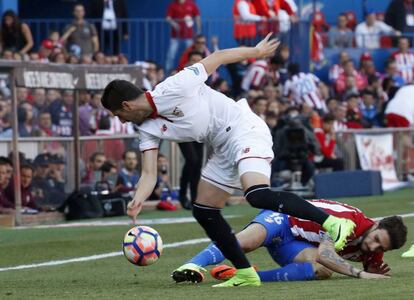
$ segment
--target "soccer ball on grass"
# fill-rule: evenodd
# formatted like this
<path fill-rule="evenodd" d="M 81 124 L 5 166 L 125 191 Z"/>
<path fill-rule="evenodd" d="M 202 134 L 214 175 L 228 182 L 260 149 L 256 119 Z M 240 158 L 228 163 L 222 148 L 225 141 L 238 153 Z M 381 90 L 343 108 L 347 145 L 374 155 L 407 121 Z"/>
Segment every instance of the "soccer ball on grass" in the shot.
<path fill-rule="evenodd" d="M 152 228 L 147 226 L 135 226 L 129 230 L 126 234 L 124 238 L 123 245 L 123 251 L 126 258 L 133 264 L 140 266 L 147 266 L 152 264 L 156 262 L 160 256 L 162 252 L 163 246 L 162 240 L 158 232 Z"/>

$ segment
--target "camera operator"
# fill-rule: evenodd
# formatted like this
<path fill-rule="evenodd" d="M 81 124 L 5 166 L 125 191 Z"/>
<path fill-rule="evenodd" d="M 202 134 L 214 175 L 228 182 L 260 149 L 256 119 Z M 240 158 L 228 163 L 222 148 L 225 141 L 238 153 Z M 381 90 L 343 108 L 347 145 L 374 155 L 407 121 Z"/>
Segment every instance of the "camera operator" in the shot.
<path fill-rule="evenodd" d="M 274 139 L 274 152 L 277 159 L 274 165 L 274 171 L 279 172 L 285 170 L 289 170 L 293 172 L 300 171 L 302 172 L 301 183 L 304 187 L 314 174 L 315 166 L 312 157 L 319 161 L 321 157 L 320 147 L 312 130 L 305 125 L 306 121 L 299 115 L 299 111 L 295 108 L 291 108 L 284 121 L 284 126 L 279 130 L 277 132 Z"/>

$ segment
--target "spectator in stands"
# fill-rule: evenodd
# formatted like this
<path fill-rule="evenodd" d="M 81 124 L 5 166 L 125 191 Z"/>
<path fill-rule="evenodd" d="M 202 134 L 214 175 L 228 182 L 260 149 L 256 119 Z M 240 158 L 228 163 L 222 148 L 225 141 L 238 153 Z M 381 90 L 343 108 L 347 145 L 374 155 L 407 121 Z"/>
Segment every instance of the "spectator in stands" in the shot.
<path fill-rule="evenodd" d="M 256 22 L 262 21 L 266 21 L 266 17 L 258 15 L 255 7 L 251 0 L 235 0 L 233 7 L 234 29 L 234 37 L 239 45 L 253 46 L 255 42 L 257 34 Z"/>
<path fill-rule="evenodd" d="M 260 96 L 255 99 L 254 100 L 252 109 L 258 116 L 264 120 L 265 120 L 266 116 L 266 113 L 268 105 L 268 101 L 265 97 L 261 96 Z"/>
<path fill-rule="evenodd" d="M 329 36 L 329 46 L 332 48 L 351 48 L 353 45 L 353 33 L 347 26 L 347 21 L 348 23 L 347 16 L 344 14 L 340 14 L 338 17 L 337 22 L 337 26 L 335 27 L 331 27 L 328 34 Z"/>
<path fill-rule="evenodd" d="M 366 89 L 362 91 L 361 96 L 360 109 L 364 122 L 364 127 L 369 127 L 367 128 L 375 127 L 379 127 L 380 125 L 378 118 L 378 108 L 376 104 L 378 102 L 375 96 L 374 92 L 371 91 L 367 89 Z"/>
<path fill-rule="evenodd" d="M 35 171 L 32 184 L 32 191 L 36 199 L 37 205 L 42 207 L 43 209 L 48 210 L 58 207 L 66 198 L 64 177 L 62 173 L 63 170 L 60 163 L 62 160 L 58 156 L 47 153 L 41 154 L 35 157 L 34 163 Z"/>
<path fill-rule="evenodd" d="M 171 36 L 169 48 L 167 53 L 166 68 L 168 74 L 173 68 L 176 57 L 181 43 L 184 43 L 186 48 L 190 46 L 193 40 L 193 35 L 194 19 L 197 26 L 197 34 L 201 33 L 201 20 L 199 10 L 197 6 L 193 1 L 179 0 L 173 0 L 168 7 L 166 20 L 171 25 Z"/>
<path fill-rule="evenodd" d="M 74 21 L 64 29 L 63 34 L 61 40 L 66 43 L 66 47 L 68 51 L 73 52 L 71 51 L 79 52 L 79 55 L 86 55 L 93 56 L 91 55 L 99 50 L 99 42 L 96 29 L 94 25 L 87 22 L 84 18 L 85 14 L 85 10 L 83 4 L 76 4 L 73 11 L 74 17 Z"/>
<path fill-rule="evenodd" d="M 385 16 L 385 22 L 390 26 L 401 32 L 410 34 L 414 33 L 414 0 L 394 0 L 390 2 L 390 3 L 386 11 Z"/>
<path fill-rule="evenodd" d="M 37 61 L 38 60 L 40 60 L 42 62 L 49 62 L 49 58 L 53 52 L 54 47 L 53 42 L 47 39 L 46 39 L 44 40 L 43 40 L 39 48 Z M 34 57 L 33 57 L 31 53 L 31 59 L 32 61 Z"/>
<path fill-rule="evenodd" d="M 410 51 L 410 40 L 406 37 L 400 37 L 398 41 L 398 50 L 391 55 L 391 56 L 395 61 L 397 69 L 399 73 L 407 84 L 412 83 L 414 79 L 414 53 Z M 414 20 L 414 13 L 413 18 Z"/>
<path fill-rule="evenodd" d="M 52 119 L 51 115 L 49 111 L 41 111 L 38 117 L 38 124 L 36 128 L 33 132 L 33 135 L 36 136 L 48 137 L 53 136 L 60 136 L 60 127 L 52 123 Z"/>
<path fill-rule="evenodd" d="M 82 183 L 91 185 L 96 183 L 96 181 L 99 181 L 101 177 L 100 170 L 102 166 L 105 162 L 106 161 L 106 157 L 104 153 L 100 152 L 94 152 L 89 159 L 89 163 L 87 169 L 85 177 L 82 179 Z M 96 173 L 98 171 L 99 175 Z"/>
<path fill-rule="evenodd" d="M 312 108 L 320 112 L 326 112 L 327 110 L 325 101 L 321 94 L 320 90 L 323 84 L 318 77 L 311 73 L 306 73 L 300 72 L 300 68 L 299 64 L 291 63 L 288 68 L 289 75 L 289 79 L 285 82 L 284 88 L 283 95 L 288 98 L 296 105 L 301 105 L 306 103 L 308 105 Z"/>
<path fill-rule="evenodd" d="M 116 190 L 116 185 L 118 177 L 118 171 L 116 165 L 113 161 L 109 160 L 108 160 L 100 167 L 101 175 L 99 181 L 106 183 L 107 183 L 111 192 L 115 192 Z"/>
<path fill-rule="evenodd" d="M 274 57 L 270 59 L 261 59 L 256 61 L 251 64 L 244 75 L 242 80 L 241 87 L 243 91 L 247 91 L 252 89 L 261 90 L 268 84 L 277 85 L 280 77 L 278 71 L 278 67 L 280 66 L 278 58 Z"/>
<path fill-rule="evenodd" d="M 346 118 L 347 120 L 347 126 L 348 128 L 359 129 L 363 128 L 365 123 L 364 122 L 360 108 L 359 104 L 360 100 L 358 94 L 351 94 L 346 97 L 347 108 Z"/>
<path fill-rule="evenodd" d="M 385 72 L 383 80 L 387 78 L 392 79 L 393 82 L 399 87 L 404 86 L 406 82 L 405 81 L 403 77 L 401 76 L 399 71 L 398 70 L 397 64 L 395 60 L 391 58 L 389 58 L 385 66 Z"/>
<path fill-rule="evenodd" d="M 177 70 L 182 70 L 185 66 L 189 65 L 189 60 L 190 53 L 196 52 L 201 54 L 203 58 L 207 56 L 211 53 L 207 47 L 206 41 L 206 37 L 204 35 L 200 34 L 194 38 L 194 44 L 185 49 L 179 60 L 179 62 Z"/>
<path fill-rule="evenodd" d="M 360 59 L 360 65 L 359 72 L 363 77 L 366 84 L 369 76 L 374 75 L 380 75 L 376 70 L 375 65 L 371 56 L 370 52 L 365 52 L 361 54 Z"/>
<path fill-rule="evenodd" d="M 119 173 L 118 172 L 118 177 L 116 187 L 117 185 L 117 190 L 123 192 L 127 192 L 134 191 L 140 176 L 138 170 L 138 156 L 136 150 L 128 150 L 123 153 L 123 167 Z"/>
<path fill-rule="evenodd" d="M 344 63 L 350 59 L 349 56 L 348 52 L 344 51 L 341 51 L 339 54 L 339 62 L 336 64 L 334 64 L 330 67 L 329 72 L 329 79 L 332 83 L 336 83 L 335 82 L 344 71 L 343 67 Z"/>
<path fill-rule="evenodd" d="M 32 136 L 32 135 L 34 128 L 33 108 L 31 104 L 28 102 L 24 102 L 22 103 L 21 103 L 18 110 L 19 132 L 19 136 L 22 137 L 27 137 Z"/>
<path fill-rule="evenodd" d="M 92 102 L 90 94 L 86 91 L 83 92 L 86 92 L 85 98 L 80 102 L 84 103 L 79 107 L 79 128 L 81 136 L 86 136 L 93 135 L 96 131 L 98 126 L 99 116 L 97 115 L 98 109 L 94 105 L 95 102 Z"/>
<path fill-rule="evenodd" d="M 0 157 L 0 213 L 7 213 L 11 212 L 14 207 L 14 204 L 11 199 L 8 198 L 6 193 L 6 189 L 9 185 L 9 181 L 10 181 L 7 173 L 8 171 L 8 164 L 5 159 L 7 159 L 4 157 Z"/>
<path fill-rule="evenodd" d="M 344 163 L 342 159 L 337 157 L 335 153 L 336 141 L 336 136 L 334 128 L 334 121 L 335 119 L 333 115 L 329 114 L 323 118 L 322 128 L 315 128 L 315 135 L 319 143 L 321 151 L 323 157 L 322 161 L 318 162 L 315 164 L 317 168 L 331 168 L 335 171 L 340 171 L 344 169 Z"/>
<path fill-rule="evenodd" d="M 330 97 L 326 102 L 327 107 L 328 111 L 327 113 L 333 115 L 336 109 L 339 105 L 339 101 L 334 97 Z"/>
<path fill-rule="evenodd" d="M 23 87 L 18 87 L 17 90 L 17 96 L 16 94 L 18 104 L 31 100 L 29 98 L 29 92 L 27 88 Z"/>
<path fill-rule="evenodd" d="M 48 106 L 46 100 L 46 93 L 45 89 L 41 88 L 36 88 L 38 89 L 34 89 L 32 94 L 33 98 L 33 115 L 34 119 L 37 119 L 40 113 L 40 112 L 44 111 L 48 109 Z"/>
<path fill-rule="evenodd" d="M 102 50 L 107 54 L 118 54 L 120 51 L 121 40 L 118 38 L 121 37 L 125 40 L 129 39 L 128 28 L 126 21 L 121 22 L 119 19 L 127 19 L 128 17 L 127 11 L 125 5 L 124 0 L 92 0 L 90 3 L 90 18 L 97 19 L 101 19 L 102 21 L 96 23 L 97 31 L 101 38 Z"/>
<path fill-rule="evenodd" d="M 396 30 L 390 26 L 381 21 L 377 20 L 375 12 L 371 10 L 372 11 L 368 11 L 365 17 L 365 21 L 357 25 L 355 30 L 356 42 L 357 48 L 376 49 L 380 48 L 380 38 L 381 34 L 396 35 L 400 35 L 400 32 Z"/>
<path fill-rule="evenodd" d="M 335 89 L 338 94 L 343 95 L 343 98 L 346 98 L 347 95 L 357 93 L 361 90 L 365 88 L 366 83 L 362 75 L 355 69 L 354 62 L 350 59 L 345 61 L 342 66 L 344 71 L 341 73 L 335 83 Z"/>
<path fill-rule="evenodd" d="M 52 116 L 52 123 L 60 128 L 61 136 L 72 136 L 73 116 L 73 106 L 74 100 L 73 95 L 73 91 L 69 90 L 65 90 L 63 93 L 62 99 L 56 99 L 50 106 L 50 112 Z"/>
<path fill-rule="evenodd" d="M 346 120 L 347 113 L 347 109 L 345 105 L 341 104 L 342 105 L 337 106 L 334 111 L 334 115 L 335 121 L 334 119 L 333 127 L 335 132 L 340 132 L 345 130 L 348 128 L 347 123 L 347 118 Z"/>
<path fill-rule="evenodd" d="M 61 92 L 55 89 L 48 89 L 46 93 L 46 102 L 48 106 L 56 100 L 61 98 Z"/>
<path fill-rule="evenodd" d="M 157 167 L 157 181 L 153 191 L 150 197 L 148 198 L 151 200 L 160 200 L 161 198 L 161 194 L 165 189 L 171 196 L 171 194 L 173 190 L 171 187 L 169 175 L 169 167 L 170 169 L 169 162 L 167 158 L 167 157 L 160 153 L 158 154 Z"/>
<path fill-rule="evenodd" d="M 3 13 L 2 20 L 0 36 L 0 45 L 1 51 L 8 50 L 22 54 L 26 54 L 32 49 L 33 45 L 33 38 L 29 26 L 25 23 L 21 23 L 16 13 L 11 10 L 8 10 Z"/>
<path fill-rule="evenodd" d="M 151 90 L 158 84 L 157 67 L 156 63 L 153 61 L 147 61 L 143 62 L 137 62 L 134 64 L 141 65 L 143 68 L 145 76 L 143 79 L 143 87 L 147 90 Z"/>
<path fill-rule="evenodd" d="M 106 57 L 105 59 L 105 54 L 102 52 L 99 51 L 94 54 L 93 59 L 94 60 L 96 64 L 101 65 L 107 64 Z"/>
<path fill-rule="evenodd" d="M 23 164 L 20 168 L 21 191 L 21 196 L 22 204 L 21 202 L 22 207 L 40 210 L 40 208 L 36 203 L 36 199 L 33 193 L 32 188 L 32 184 L 34 172 L 34 169 L 31 165 L 27 164 Z"/>

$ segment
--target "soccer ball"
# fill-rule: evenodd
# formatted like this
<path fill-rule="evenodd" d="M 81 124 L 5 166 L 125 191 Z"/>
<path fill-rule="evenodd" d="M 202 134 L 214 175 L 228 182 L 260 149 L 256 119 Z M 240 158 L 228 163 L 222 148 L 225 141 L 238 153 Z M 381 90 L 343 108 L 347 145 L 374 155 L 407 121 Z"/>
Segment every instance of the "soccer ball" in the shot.
<path fill-rule="evenodd" d="M 157 231 L 150 227 L 146 226 L 135 226 L 129 230 L 126 234 L 124 238 L 123 245 L 123 251 L 126 258 L 133 264 L 140 266 L 145 266 L 150 265 L 156 262 L 160 256 L 162 252 L 163 246 L 162 240 L 160 236 Z"/>

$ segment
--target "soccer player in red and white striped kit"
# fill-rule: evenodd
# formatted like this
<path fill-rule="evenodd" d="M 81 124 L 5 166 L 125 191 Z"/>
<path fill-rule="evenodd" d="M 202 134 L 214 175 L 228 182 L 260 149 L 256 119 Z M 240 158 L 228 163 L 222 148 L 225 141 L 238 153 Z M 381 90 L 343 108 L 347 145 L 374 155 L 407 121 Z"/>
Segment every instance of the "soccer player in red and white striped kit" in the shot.
<path fill-rule="evenodd" d="M 322 98 L 320 90 L 321 82 L 318 77 L 313 74 L 300 72 L 300 67 L 297 63 L 293 63 L 288 66 L 289 79 L 286 82 L 284 88 L 283 94 L 290 99 L 297 105 L 300 105 L 304 103 L 316 110 L 322 112 L 327 112 L 327 107 L 324 99 Z"/>

